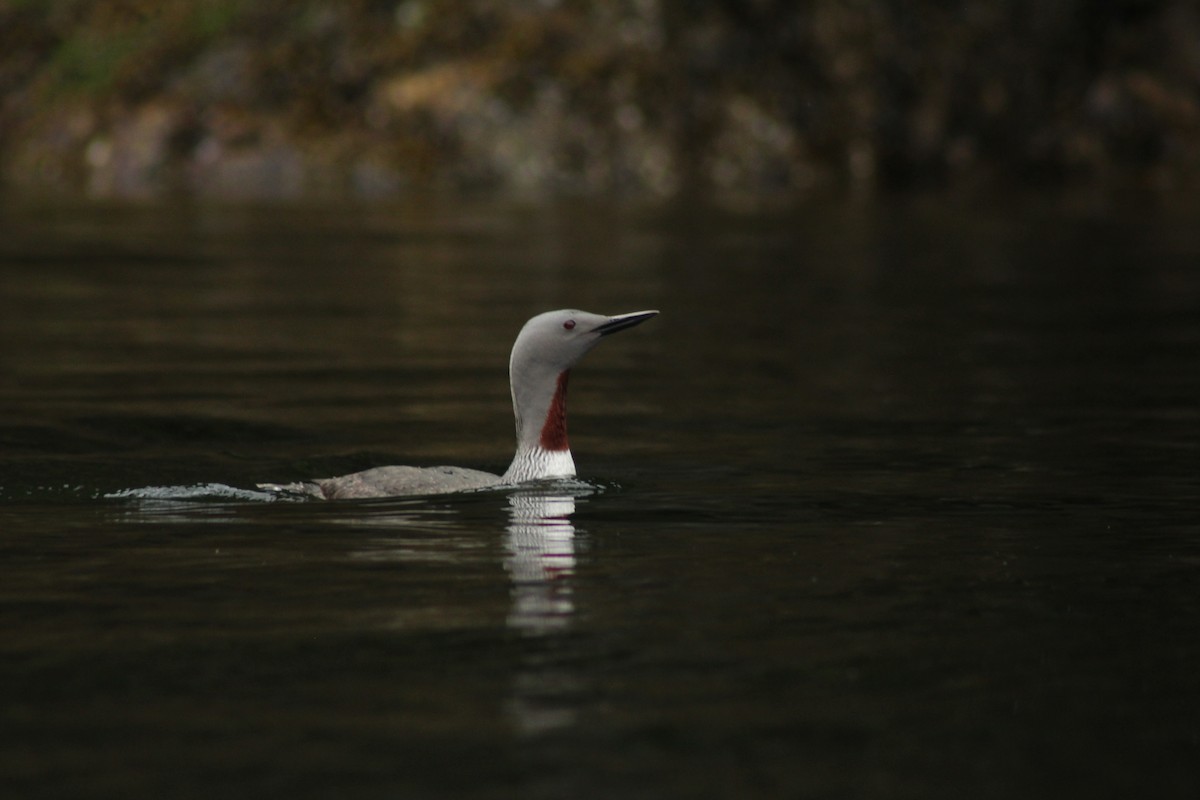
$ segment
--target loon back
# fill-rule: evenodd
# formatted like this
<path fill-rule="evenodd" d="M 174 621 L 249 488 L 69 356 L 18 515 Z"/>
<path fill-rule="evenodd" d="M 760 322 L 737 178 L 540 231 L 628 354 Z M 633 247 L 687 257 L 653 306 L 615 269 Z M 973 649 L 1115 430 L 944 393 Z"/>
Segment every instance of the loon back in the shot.
<path fill-rule="evenodd" d="M 484 471 L 452 466 L 423 467 L 405 466 L 383 466 L 343 476 L 284 484 L 259 484 L 259 488 L 286 494 L 310 496 L 319 499 L 344 499 L 439 494 L 480 489 L 501 484 L 501 477 Z"/>

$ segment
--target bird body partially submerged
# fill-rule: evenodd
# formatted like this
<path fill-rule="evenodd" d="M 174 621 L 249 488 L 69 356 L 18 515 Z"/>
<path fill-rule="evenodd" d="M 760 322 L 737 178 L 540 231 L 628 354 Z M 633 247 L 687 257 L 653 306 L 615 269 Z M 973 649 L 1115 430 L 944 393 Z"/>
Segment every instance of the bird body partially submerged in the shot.
<path fill-rule="evenodd" d="M 518 335 L 510 356 L 510 381 L 516 425 L 517 447 L 512 463 L 502 476 L 463 467 L 383 466 L 339 477 L 285 484 L 260 484 L 260 488 L 322 499 L 360 498 L 451 493 L 553 478 L 571 478 L 576 472 L 567 437 L 566 396 L 569 371 L 602 337 L 635 326 L 659 313 L 654 310 L 607 316 L 575 310 L 545 312 L 529 320 Z"/>
<path fill-rule="evenodd" d="M 341 499 L 436 494 L 482 489 L 502 483 L 501 476 L 483 471 L 453 466 L 421 467 L 407 466 L 382 466 L 338 477 L 283 484 L 259 484 L 260 488 L 296 495 L 305 495 L 320 499 Z"/>

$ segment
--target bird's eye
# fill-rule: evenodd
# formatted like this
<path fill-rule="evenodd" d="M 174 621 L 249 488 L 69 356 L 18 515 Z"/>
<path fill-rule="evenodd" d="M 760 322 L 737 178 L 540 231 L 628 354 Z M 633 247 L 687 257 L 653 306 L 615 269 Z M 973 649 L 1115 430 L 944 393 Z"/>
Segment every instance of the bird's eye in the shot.
<path fill-rule="evenodd" d="M 577 323 L 573 320 L 566 320 L 563 324 L 563 328 L 567 330 L 573 330 Z"/>

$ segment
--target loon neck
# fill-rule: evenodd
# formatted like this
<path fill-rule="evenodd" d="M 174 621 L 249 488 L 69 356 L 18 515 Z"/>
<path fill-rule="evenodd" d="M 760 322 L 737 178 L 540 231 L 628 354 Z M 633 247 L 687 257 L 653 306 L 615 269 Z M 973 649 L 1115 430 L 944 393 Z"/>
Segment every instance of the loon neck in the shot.
<path fill-rule="evenodd" d="M 569 371 L 563 371 L 557 376 L 554 393 L 548 407 L 540 432 L 538 446 L 550 452 L 565 451 L 569 452 L 566 419 L 566 398 L 569 375 Z"/>
<path fill-rule="evenodd" d="M 502 483 L 513 484 L 542 479 L 574 477 L 576 473 L 572 455 L 569 450 L 547 450 L 540 447 L 518 448 L 513 460 L 501 479 Z"/>
<path fill-rule="evenodd" d="M 514 409 L 517 420 L 517 450 L 512 463 L 503 476 L 504 483 L 515 483 L 546 478 L 575 476 L 575 468 L 568 441 L 566 418 L 566 399 L 569 371 L 564 369 L 554 380 L 552 392 L 542 391 L 531 397 L 526 393 L 514 390 Z"/>

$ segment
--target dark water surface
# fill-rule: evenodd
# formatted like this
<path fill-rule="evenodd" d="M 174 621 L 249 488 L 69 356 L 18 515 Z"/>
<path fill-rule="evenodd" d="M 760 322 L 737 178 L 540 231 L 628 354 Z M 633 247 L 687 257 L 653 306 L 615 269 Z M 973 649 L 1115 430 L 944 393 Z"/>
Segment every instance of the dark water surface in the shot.
<path fill-rule="evenodd" d="M 130 208 L 7 205 L 0 216 L 0 794 L 6 797 L 1200 797 L 1200 224 L 1181 211 L 1067 211 L 1028 201 L 986 211 L 913 201 L 819 210 L 618 210 L 600 207 Z M 330 503 L 266 502 L 253 483 L 334 474 L 386 463 L 456 464 L 502 472 L 513 448 L 505 367 L 513 335 L 530 314 L 564 305 L 608 313 L 660 307 L 660 318 L 604 343 L 572 374 L 571 437 L 583 483 L 425 499 Z"/>

